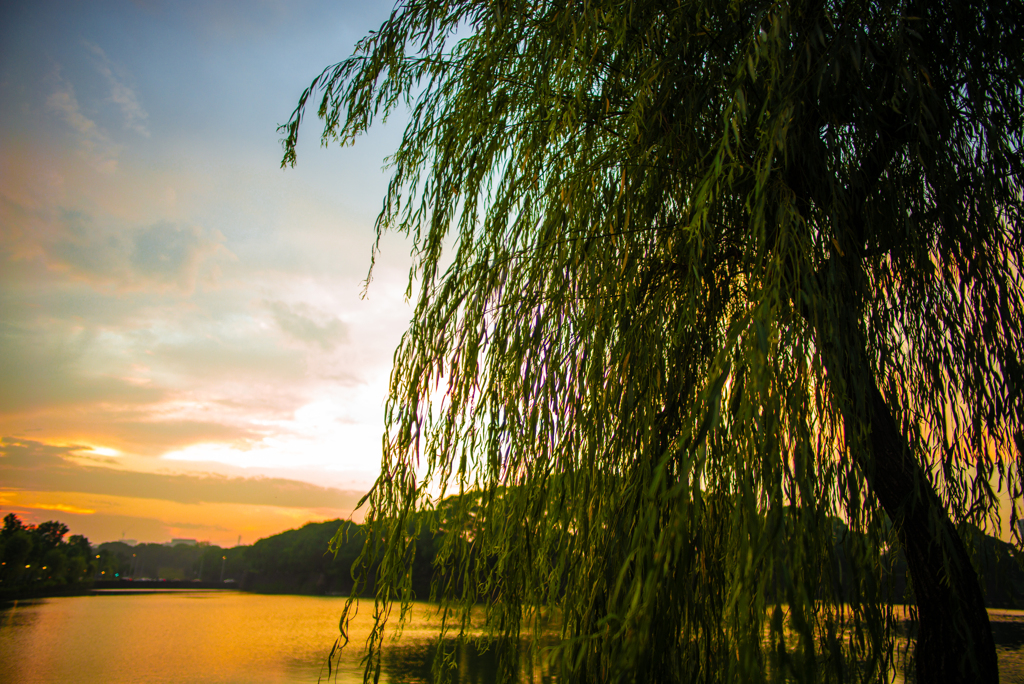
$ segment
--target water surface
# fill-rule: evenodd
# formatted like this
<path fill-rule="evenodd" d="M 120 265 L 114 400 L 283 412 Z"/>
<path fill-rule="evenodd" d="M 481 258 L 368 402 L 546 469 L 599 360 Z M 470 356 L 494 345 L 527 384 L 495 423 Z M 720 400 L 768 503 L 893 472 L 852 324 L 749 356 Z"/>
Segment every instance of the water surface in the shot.
<path fill-rule="evenodd" d="M 70 682 L 80 684 L 128 682 L 144 684 L 192 682 L 199 684 L 273 684 L 312 683 L 327 672 L 321 669 L 338 633 L 338 622 L 344 598 L 260 595 L 226 591 L 182 591 L 149 594 L 66 597 L 21 602 L 0 611 L 0 683 L 11 684 Z M 384 682 L 427 682 L 430 676 L 432 609 L 421 604 L 400 644 L 390 645 L 384 660 Z M 342 659 L 337 681 L 344 684 L 363 681 L 358 649 L 349 648 Z M 474 656 L 462 681 L 486 681 L 494 665 Z M 363 644 L 371 623 L 369 605 L 357 617 L 350 632 L 354 644 Z"/>
<path fill-rule="evenodd" d="M 131 683 L 152 684 L 188 682 L 199 684 L 306 684 L 327 680 L 324 662 L 338 633 L 338 621 L 345 598 L 261 595 L 230 591 L 173 591 L 149 594 L 64 597 L 21 602 L 0 609 L 0 684 L 50 684 L 58 682 L 85 684 Z M 382 683 L 429 684 L 438 622 L 433 607 L 418 603 L 400 640 L 389 645 L 384 653 Z M 1002 682 L 1024 682 L 1024 611 L 990 610 Z M 367 603 L 349 628 L 352 644 L 345 652 L 336 674 L 339 684 L 356 684 L 362 681 L 359 646 L 363 643 L 372 623 L 372 606 Z M 460 684 L 490 684 L 495 678 L 494 656 L 466 647 L 454 655 L 459 667 L 454 680 Z M 540 664 L 523 664 L 521 682 L 552 682 L 556 681 Z"/>

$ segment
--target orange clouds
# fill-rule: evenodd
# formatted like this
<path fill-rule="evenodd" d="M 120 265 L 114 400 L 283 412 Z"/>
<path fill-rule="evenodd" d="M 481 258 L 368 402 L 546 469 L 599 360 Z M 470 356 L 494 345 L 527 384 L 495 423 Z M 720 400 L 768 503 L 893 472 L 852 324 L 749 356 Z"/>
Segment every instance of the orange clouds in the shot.
<path fill-rule="evenodd" d="M 44 520 L 57 519 L 67 524 L 73 534 L 83 534 L 94 543 L 119 539 L 123 536 L 145 542 L 161 543 L 177 537 L 192 538 L 211 542 L 221 546 L 235 546 L 240 535 L 246 545 L 288 529 L 300 527 L 307 522 L 350 517 L 356 499 L 354 495 L 350 506 L 334 508 L 314 508 L 198 502 L 189 504 L 152 498 L 99 495 L 77 492 L 43 492 L 20 490 L 12 492 L 0 492 L 0 506 L 7 511 L 14 511 L 27 522 L 36 524 Z"/>
<path fill-rule="evenodd" d="M 225 545 L 241 535 L 250 541 L 312 521 L 350 517 L 361 492 L 339 490 L 281 478 L 230 478 L 225 476 L 142 472 L 120 469 L 110 459 L 82 460 L 89 450 L 78 447 L 63 447 L 22 440 L 0 441 L 0 506 L 14 510 L 31 522 L 56 517 L 69 524 L 75 533 L 85 534 L 96 542 L 118 538 L 123 532 L 136 539 L 161 542 L 172 536 L 202 537 Z"/>

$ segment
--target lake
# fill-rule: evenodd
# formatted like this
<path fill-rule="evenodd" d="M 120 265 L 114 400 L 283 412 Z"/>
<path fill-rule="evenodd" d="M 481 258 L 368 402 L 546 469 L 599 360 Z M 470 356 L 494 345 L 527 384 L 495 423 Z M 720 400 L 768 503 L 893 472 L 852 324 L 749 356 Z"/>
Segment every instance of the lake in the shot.
<path fill-rule="evenodd" d="M 322 667 L 336 636 L 344 598 L 251 594 L 229 591 L 172 591 L 150 594 L 67 597 L 25 601 L 0 609 L 0 683 L 13 684 L 73 682 L 77 684 L 130 682 L 144 684 L 191 682 L 198 684 L 313 684 L 321 674 L 328 680 Z M 419 603 L 400 641 L 390 644 L 384 655 L 382 682 L 428 684 L 436 623 L 433 607 Z M 991 616 L 999 653 L 1002 683 L 1024 681 L 1024 611 L 991 610 Z M 340 684 L 354 684 L 363 681 L 358 650 L 371 624 L 371 605 L 366 603 L 351 627 L 352 645 L 343 657 L 337 679 Z M 494 678 L 494 659 L 466 648 L 457 657 L 460 667 L 456 681 L 466 684 L 489 684 Z M 554 682 L 542 667 L 525 668 L 524 682 Z"/>
<path fill-rule="evenodd" d="M 146 684 L 191 682 L 197 684 L 314 684 L 322 673 L 325 683 L 328 671 L 322 667 L 337 635 L 344 598 L 253 594 L 231 591 L 184 591 L 52 598 L 20 602 L 0 609 L 0 684 L 51 684 L 57 682 L 108 684 L 123 682 Z M 433 607 L 418 603 L 399 643 L 389 644 L 383 659 L 382 682 L 429 683 L 437 624 Z M 349 628 L 352 641 L 341 662 L 337 682 L 347 684 L 363 682 L 359 648 L 363 643 L 372 623 L 372 602 L 366 602 Z M 455 681 L 465 684 L 488 684 L 494 679 L 495 659 L 468 647 L 458 654 L 460 669 Z M 548 680 L 538 671 L 532 681 Z"/>

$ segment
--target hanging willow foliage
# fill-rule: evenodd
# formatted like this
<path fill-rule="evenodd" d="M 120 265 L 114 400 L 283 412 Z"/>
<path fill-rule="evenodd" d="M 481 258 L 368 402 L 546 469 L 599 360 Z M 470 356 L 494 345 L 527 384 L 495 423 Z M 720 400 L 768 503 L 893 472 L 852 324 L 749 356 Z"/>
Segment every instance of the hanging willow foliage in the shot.
<path fill-rule="evenodd" d="M 324 140 L 347 144 L 398 107 L 411 111 L 377 229 L 412 237 L 414 318 L 394 358 L 381 476 L 370 493 L 362 572 L 375 571 L 377 629 L 370 638 L 366 677 L 379 677 L 383 626 L 394 601 L 408 607 L 415 536 L 424 526 L 440 534 L 436 589 L 447 637 L 469 635 L 470 610 L 482 610 L 507 677 L 514 675 L 521 635 L 542 631 L 549 609 L 560 616 L 562 642 L 551 655 L 564 682 L 877 681 L 892 673 L 897 618 L 885 570 L 895 548 L 906 553 L 919 620 L 918 681 L 995 681 L 995 653 L 978 583 L 957 529 L 966 522 L 995 530 L 1001 497 L 1016 522 L 1024 465 L 1022 222 L 1024 29 L 1020 1 L 406 0 L 349 57 L 316 77 L 285 127 L 285 164 L 294 164 L 298 129 L 310 97 L 318 101 Z"/>

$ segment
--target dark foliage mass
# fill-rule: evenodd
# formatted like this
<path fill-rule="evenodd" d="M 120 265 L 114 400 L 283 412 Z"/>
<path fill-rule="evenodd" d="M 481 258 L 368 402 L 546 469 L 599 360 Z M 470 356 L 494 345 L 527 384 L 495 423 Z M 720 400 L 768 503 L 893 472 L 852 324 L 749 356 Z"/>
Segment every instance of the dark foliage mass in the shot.
<path fill-rule="evenodd" d="M 272 593 L 348 595 L 353 587 L 352 569 L 365 543 L 366 530 L 363 526 L 340 520 L 315 522 L 257 541 L 254 545 L 224 548 L 204 542 L 196 544 L 168 544 L 148 543 L 133 545 L 118 541 L 102 543 L 93 548 L 82 535 L 72 535 L 65 540 L 69 527 L 57 521 L 48 521 L 35 526 L 25 524 L 12 512 L 5 517 L 0 539 L 0 600 L 30 595 L 47 595 L 79 592 L 90 588 L 94 582 L 127 581 L 143 583 L 165 581 L 217 583 L 225 582 L 247 591 Z M 417 540 L 417 560 L 414 566 L 412 580 L 416 597 L 426 601 L 430 596 L 434 554 L 432 536 L 425 531 Z"/>
<path fill-rule="evenodd" d="M 364 544 L 366 533 L 362 526 L 338 520 L 314 523 L 257 541 L 253 545 L 225 548 L 201 542 L 196 545 L 139 544 L 133 547 L 119 541 L 99 544 L 98 551 L 108 562 L 109 571 L 102 579 L 117 578 L 140 582 L 163 580 L 215 582 L 227 581 L 244 590 L 262 593 L 275 593 L 348 595 L 353 587 L 352 568 Z M 418 542 L 419 556 L 414 573 L 413 584 L 418 598 L 427 599 L 430 593 L 433 552 L 431 535 L 423 534 Z M 331 545 L 340 528 L 343 542 Z"/>
<path fill-rule="evenodd" d="M 88 539 L 80 535 L 72 535 L 65 539 L 69 529 L 65 524 L 55 521 L 48 521 L 35 525 L 26 525 L 12 512 L 3 518 L 3 526 L 0 537 L 0 600 L 26 594 L 73 590 L 91 582 L 94 574 L 103 566 L 101 558 L 95 558 Z"/>
<path fill-rule="evenodd" d="M 262 593 L 349 595 L 354 586 L 352 571 L 365 544 L 367 527 L 342 520 L 315 522 L 259 540 L 254 545 L 224 548 L 206 543 L 191 545 L 142 544 L 131 546 L 122 542 L 103 542 L 93 549 L 85 537 L 75 534 L 63 540 L 69 529 L 62 523 L 51 520 L 36 526 L 26 525 L 13 513 L 6 515 L 0 538 L 0 598 L 11 598 L 19 595 L 56 593 L 86 589 L 98 580 L 228 582 L 243 590 Z M 1024 609 L 1024 559 L 1014 546 L 973 528 L 966 532 L 971 542 L 972 558 L 985 590 L 986 606 Z M 442 543 L 452 520 L 442 519 L 439 533 L 420 532 L 411 577 L 416 599 L 428 601 L 437 588 L 463 580 L 446 573 L 436 557 L 436 544 Z M 914 599 L 908 582 L 906 561 L 900 552 L 892 552 L 884 560 L 887 572 L 893 576 L 892 595 L 896 603 Z M 837 518 L 832 522 L 837 579 L 849 574 L 848 550 L 857 534 Z M 483 573 L 493 568 L 497 559 L 474 557 L 474 563 Z M 853 588 L 844 584 L 839 591 L 846 596 Z M 375 580 L 370 578 L 368 590 L 375 591 Z M 455 509 L 451 502 L 440 511 Z"/>
<path fill-rule="evenodd" d="M 99 545 L 99 552 L 109 558 L 114 570 L 114 578 L 105 575 L 102 579 L 128 579 L 141 582 L 159 580 L 218 582 L 226 580 L 237 582 L 244 574 L 247 567 L 243 553 L 250 547 L 223 548 L 203 542 L 192 545 L 180 544 L 174 545 L 151 543 L 132 546 L 122 542 L 107 542 Z"/>
<path fill-rule="evenodd" d="M 299 529 L 288 531 L 256 542 L 247 553 L 252 574 L 245 587 L 255 591 L 348 594 L 353 584 L 351 569 L 366 536 L 360 527 L 337 521 L 310 523 Z M 346 541 L 337 547 L 337 555 L 329 551 L 331 541 L 340 527 L 347 528 Z"/>
<path fill-rule="evenodd" d="M 243 589 L 260 592 L 350 595 L 354 582 L 352 570 L 364 546 L 367 534 L 367 527 L 348 522 L 336 520 L 318 523 L 309 523 L 299 529 L 291 530 L 260 540 L 244 552 L 248 572 L 243 581 Z M 415 539 L 416 559 L 411 568 L 411 581 L 415 597 L 421 600 L 429 600 L 433 575 L 434 543 L 432 535 L 424 529 Z M 375 569 L 367 579 L 371 584 L 375 583 Z"/>

